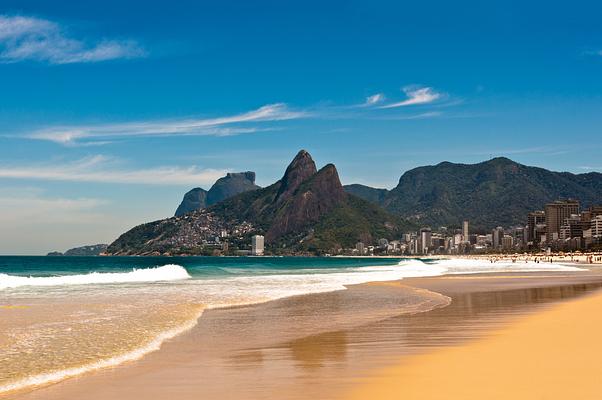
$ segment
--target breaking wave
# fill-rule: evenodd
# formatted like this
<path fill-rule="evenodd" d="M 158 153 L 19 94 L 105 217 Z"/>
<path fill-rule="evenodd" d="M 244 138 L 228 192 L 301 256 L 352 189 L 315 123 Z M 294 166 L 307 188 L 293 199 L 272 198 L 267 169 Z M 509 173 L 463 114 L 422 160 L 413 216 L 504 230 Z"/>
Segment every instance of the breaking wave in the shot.
<path fill-rule="evenodd" d="M 151 282 L 182 280 L 192 278 L 183 266 L 172 264 L 152 268 L 138 269 L 134 269 L 128 272 L 110 273 L 104 273 L 94 272 L 86 274 L 76 275 L 68 275 L 45 277 L 29 277 L 4 274 L 0 274 L 0 289 L 13 288 L 24 286 L 51 286 L 74 285 L 97 284 Z"/>

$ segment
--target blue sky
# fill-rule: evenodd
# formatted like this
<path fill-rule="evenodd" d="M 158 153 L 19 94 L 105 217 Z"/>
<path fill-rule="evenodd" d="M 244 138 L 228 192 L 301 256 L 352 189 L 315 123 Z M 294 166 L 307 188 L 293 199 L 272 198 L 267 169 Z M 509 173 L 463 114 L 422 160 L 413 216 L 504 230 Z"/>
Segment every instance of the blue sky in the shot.
<path fill-rule="evenodd" d="M 595 2 L 456 2 L 432 1 L 407 3 L 380 1 L 317 2 L 91 1 L 63 2 L 2 0 L 0 10 L 0 254 L 34 254 L 97 242 L 109 242 L 132 225 L 172 215 L 184 192 L 195 186 L 207 187 L 227 171 L 256 170 L 259 185 L 268 185 L 280 177 L 291 158 L 301 147 L 310 151 L 319 165 L 335 162 L 344 183 L 361 183 L 391 188 L 406 169 L 446 161 L 473 163 L 502 155 L 526 164 L 575 173 L 602 170 L 600 128 L 602 121 L 602 28 L 599 17 L 602 7 Z"/>

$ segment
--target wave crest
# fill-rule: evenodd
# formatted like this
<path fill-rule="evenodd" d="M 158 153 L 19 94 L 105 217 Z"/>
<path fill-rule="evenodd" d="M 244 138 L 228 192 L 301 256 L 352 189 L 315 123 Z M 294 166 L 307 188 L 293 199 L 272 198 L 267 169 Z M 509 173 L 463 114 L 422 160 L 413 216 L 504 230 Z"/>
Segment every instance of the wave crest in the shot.
<path fill-rule="evenodd" d="M 123 283 L 151 282 L 184 280 L 191 277 L 184 267 L 174 264 L 169 264 L 163 266 L 151 268 L 137 269 L 128 272 L 110 273 L 104 273 L 94 272 L 86 274 L 45 277 L 29 277 L 0 274 L 0 289 L 13 288 L 24 286 L 53 286 L 94 284 Z"/>

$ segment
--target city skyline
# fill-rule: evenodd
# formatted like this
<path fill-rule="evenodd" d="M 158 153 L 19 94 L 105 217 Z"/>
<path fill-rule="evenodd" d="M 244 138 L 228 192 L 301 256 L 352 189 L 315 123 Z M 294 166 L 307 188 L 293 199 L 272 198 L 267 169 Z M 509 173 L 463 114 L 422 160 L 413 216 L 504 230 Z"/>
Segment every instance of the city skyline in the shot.
<path fill-rule="evenodd" d="M 336 163 L 344 184 L 358 183 L 391 189 L 405 170 L 446 161 L 473 163 L 504 155 L 523 164 L 576 173 L 601 171 L 599 134 L 602 55 L 602 33 L 596 16 L 601 7 L 595 2 L 580 2 L 568 8 L 498 2 L 485 8 L 478 2 L 451 5 L 444 2 L 424 5 L 389 2 L 312 2 L 276 4 L 270 2 L 207 4 L 184 2 L 167 8 L 162 2 L 88 2 L 69 6 L 37 1 L 4 1 L 0 9 L 0 194 L 3 253 L 36 254 L 110 240 L 136 224 L 169 216 L 186 191 L 197 186 L 206 188 L 228 172 L 254 170 L 259 185 L 265 186 L 279 179 L 291 153 L 306 147 L 320 163 Z"/>

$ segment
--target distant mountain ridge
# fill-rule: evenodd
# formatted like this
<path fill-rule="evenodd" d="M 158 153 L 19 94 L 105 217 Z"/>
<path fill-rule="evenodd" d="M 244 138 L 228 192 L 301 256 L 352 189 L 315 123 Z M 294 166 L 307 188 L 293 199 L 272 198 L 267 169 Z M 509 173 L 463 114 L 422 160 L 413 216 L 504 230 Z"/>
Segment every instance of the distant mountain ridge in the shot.
<path fill-rule="evenodd" d="M 476 230 L 489 230 L 496 226 L 511 226 L 525 223 L 528 212 L 542 208 L 546 203 L 559 199 L 574 198 L 580 200 L 583 206 L 602 202 L 602 174 L 598 173 L 573 174 L 566 172 L 555 172 L 540 168 L 523 165 L 501 156 L 487 161 L 475 164 L 459 164 L 448 162 L 443 162 L 433 166 L 418 167 L 403 173 L 397 186 L 392 190 L 376 189 L 361 185 L 345 185 L 346 191 L 383 207 L 388 211 L 419 224 L 437 226 L 460 226 L 464 219 L 468 219 Z"/>
<path fill-rule="evenodd" d="M 107 250 L 108 244 L 96 244 L 94 245 L 89 245 L 73 248 L 68 250 L 63 253 L 57 251 L 51 252 L 46 255 L 51 256 L 97 256 L 103 253 Z"/>
<path fill-rule="evenodd" d="M 386 198 L 389 192 L 387 189 L 375 188 L 360 184 L 350 184 L 348 185 L 344 185 L 344 190 L 349 193 L 366 200 L 376 204 L 380 205 L 384 204 Z"/>
<path fill-rule="evenodd" d="M 256 174 L 250 171 L 235 173 L 229 173 L 224 177 L 218 179 L 212 186 L 209 191 L 199 188 L 195 188 L 186 193 L 182 201 L 175 212 L 175 216 L 180 216 L 190 212 L 206 208 L 228 198 L 247 191 L 259 189 L 260 187 L 255 184 Z"/>
<path fill-rule="evenodd" d="M 148 254 L 155 253 L 186 254 L 194 251 L 195 243 L 200 244 L 209 232 L 245 230 L 248 239 L 253 232 L 265 235 L 268 246 L 275 252 L 307 252 L 320 254 L 343 247 L 353 247 L 358 240 L 370 243 L 380 238 L 394 239 L 405 229 L 412 226 L 401 219 L 390 214 L 378 206 L 345 192 L 341 183 L 335 165 L 329 164 L 318 170 L 308 151 L 301 150 L 288 167 L 282 179 L 265 188 L 244 192 L 217 203 L 207 209 L 138 226 L 120 236 L 107 250 L 112 254 Z"/>

